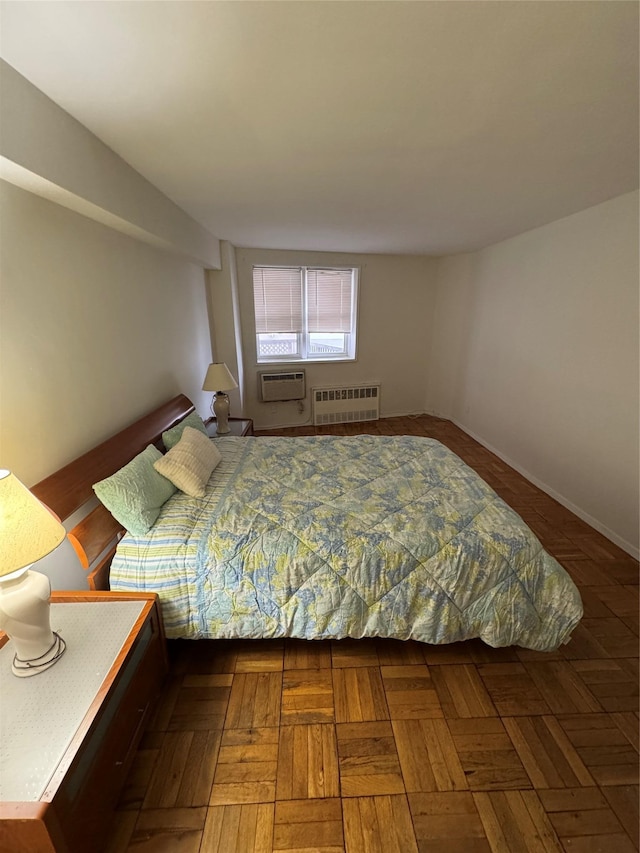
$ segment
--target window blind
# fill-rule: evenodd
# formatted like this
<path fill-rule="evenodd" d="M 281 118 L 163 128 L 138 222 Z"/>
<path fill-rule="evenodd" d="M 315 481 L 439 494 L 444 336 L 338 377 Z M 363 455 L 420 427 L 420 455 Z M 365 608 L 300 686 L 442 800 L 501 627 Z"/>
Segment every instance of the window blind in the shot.
<path fill-rule="evenodd" d="M 352 272 L 349 268 L 344 270 L 334 269 L 307 269 L 307 315 L 309 332 L 341 332 L 348 333 L 352 331 L 353 279 Z"/>
<path fill-rule="evenodd" d="M 303 284 L 301 268 L 254 268 L 253 274 L 256 333 L 298 333 L 303 330 L 302 293 Z"/>

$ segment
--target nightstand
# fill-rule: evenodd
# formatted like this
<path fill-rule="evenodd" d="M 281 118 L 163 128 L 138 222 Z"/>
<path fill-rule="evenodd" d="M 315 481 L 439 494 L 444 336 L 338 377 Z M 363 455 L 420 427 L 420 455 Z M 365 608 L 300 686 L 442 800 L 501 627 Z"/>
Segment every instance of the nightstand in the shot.
<path fill-rule="evenodd" d="M 0 692 L 2 696 L 2 717 L 0 735 L 0 850 L 27 851 L 34 853 L 82 853 L 99 850 L 106 839 L 106 832 L 139 740 L 168 668 L 164 635 L 156 596 L 142 593 L 84 592 L 53 592 L 51 610 L 51 627 L 66 640 L 67 648 L 62 658 L 51 668 L 30 678 L 17 678 L 11 674 L 12 646 L 6 635 L 0 635 Z"/>
<path fill-rule="evenodd" d="M 227 420 L 231 431 L 224 435 L 238 436 L 240 437 L 253 435 L 253 421 L 250 419 L 235 418 L 231 417 Z M 215 418 L 210 418 L 204 422 L 210 437 L 217 437 L 216 426 L 216 422 Z"/>

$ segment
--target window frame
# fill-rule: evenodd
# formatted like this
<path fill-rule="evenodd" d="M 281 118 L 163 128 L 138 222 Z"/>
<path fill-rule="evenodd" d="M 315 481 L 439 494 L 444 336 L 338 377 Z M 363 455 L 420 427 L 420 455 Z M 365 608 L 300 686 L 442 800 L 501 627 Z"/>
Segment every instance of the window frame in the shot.
<path fill-rule="evenodd" d="M 254 263 L 252 267 L 252 297 L 254 293 L 253 277 L 255 269 L 291 269 L 300 271 L 302 282 L 302 317 L 303 329 L 299 332 L 279 333 L 297 336 L 297 354 L 278 354 L 267 356 L 260 354 L 260 336 L 269 334 L 255 331 L 256 324 L 255 311 L 253 316 L 257 364 L 341 362 L 355 361 L 357 357 L 357 344 L 360 267 L 345 265 L 291 264 L 266 264 Z M 351 271 L 351 330 L 345 333 L 345 348 L 337 354 L 310 352 L 310 335 L 323 333 L 309 332 L 308 303 L 308 285 L 307 274 L 308 270 L 322 270 Z"/>

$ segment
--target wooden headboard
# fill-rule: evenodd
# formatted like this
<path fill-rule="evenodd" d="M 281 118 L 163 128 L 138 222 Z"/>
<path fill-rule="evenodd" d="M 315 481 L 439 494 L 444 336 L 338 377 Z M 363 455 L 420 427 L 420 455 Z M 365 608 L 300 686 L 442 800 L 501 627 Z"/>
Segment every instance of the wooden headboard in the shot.
<path fill-rule="evenodd" d="M 92 485 L 116 472 L 150 444 L 160 445 L 162 432 L 174 426 L 196 408 L 185 395 L 178 395 L 67 465 L 31 488 L 32 492 L 63 521 L 79 510 L 94 497 Z M 90 589 L 108 589 L 108 571 L 117 544 L 124 530 L 101 503 L 86 515 L 68 534 L 82 564 L 89 572 L 87 578 Z"/>

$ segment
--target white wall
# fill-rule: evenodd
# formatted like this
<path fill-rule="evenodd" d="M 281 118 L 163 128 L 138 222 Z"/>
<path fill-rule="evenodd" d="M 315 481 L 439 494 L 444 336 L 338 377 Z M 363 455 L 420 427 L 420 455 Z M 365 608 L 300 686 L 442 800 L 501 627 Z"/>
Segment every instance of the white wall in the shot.
<path fill-rule="evenodd" d="M 0 262 L 0 467 L 9 467 L 29 486 L 179 392 L 189 395 L 202 415 L 207 415 L 209 399 L 200 389 L 212 353 L 206 307 L 205 274 L 202 267 L 141 243 L 42 198 L 0 181 L 0 220 L 2 243 Z"/>
<path fill-rule="evenodd" d="M 638 193 L 630 193 L 473 254 L 439 260 L 426 410 L 452 419 L 628 550 L 638 548 Z"/>
<path fill-rule="evenodd" d="M 411 256 L 360 255 L 249 249 L 237 248 L 236 252 L 245 372 L 245 415 L 253 418 L 257 428 L 303 424 L 311 418 L 309 388 L 323 384 L 333 385 L 381 381 L 381 412 L 383 416 L 423 412 L 427 357 L 432 319 L 436 262 L 432 258 Z M 256 357 L 252 265 L 261 264 L 315 264 L 356 266 L 360 268 L 357 361 L 351 362 L 306 364 L 307 394 L 304 413 L 298 413 L 297 402 L 265 404 L 258 401 L 257 371 L 278 365 L 257 365 Z"/>

